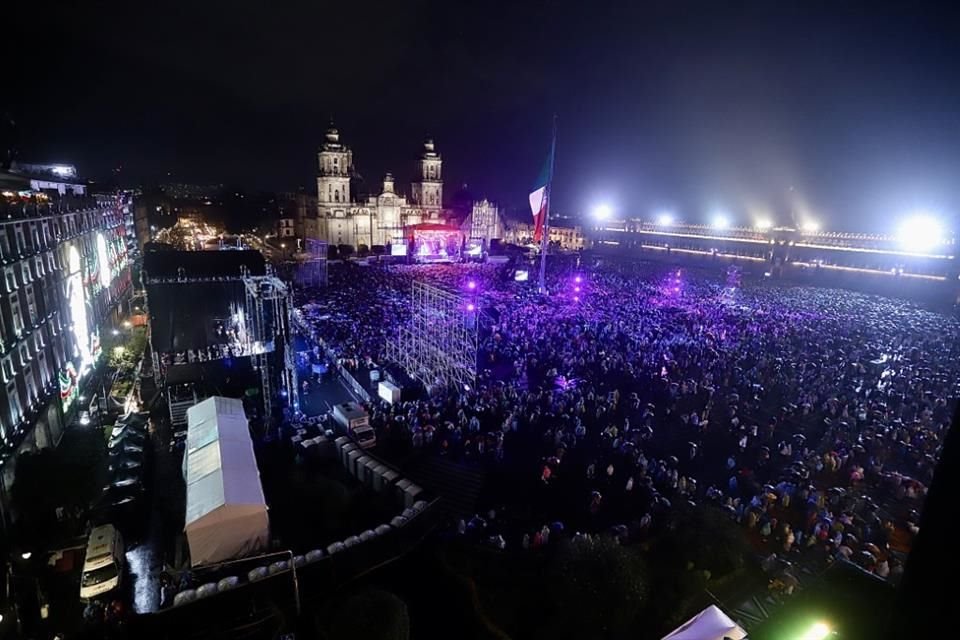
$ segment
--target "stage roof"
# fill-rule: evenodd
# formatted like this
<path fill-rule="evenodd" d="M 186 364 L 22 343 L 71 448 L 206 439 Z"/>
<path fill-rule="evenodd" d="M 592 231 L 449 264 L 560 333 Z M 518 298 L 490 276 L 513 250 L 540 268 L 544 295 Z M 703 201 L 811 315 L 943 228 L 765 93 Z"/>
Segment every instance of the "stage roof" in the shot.
<path fill-rule="evenodd" d="M 238 309 L 243 309 L 245 301 L 245 290 L 242 282 L 238 280 L 222 282 L 215 281 L 187 283 L 174 282 L 150 283 L 146 287 L 150 311 L 151 343 L 156 352 L 181 352 L 193 349 L 202 349 L 214 344 L 225 343 L 225 338 L 216 334 L 217 320 L 225 321 Z"/>
<path fill-rule="evenodd" d="M 260 251 L 250 250 L 233 250 L 229 251 L 155 251 L 144 253 L 143 270 L 148 280 L 154 278 L 177 278 L 182 267 L 184 277 L 201 277 L 205 278 L 220 277 L 241 277 L 241 267 L 245 266 L 251 276 L 266 275 L 265 261 Z"/>

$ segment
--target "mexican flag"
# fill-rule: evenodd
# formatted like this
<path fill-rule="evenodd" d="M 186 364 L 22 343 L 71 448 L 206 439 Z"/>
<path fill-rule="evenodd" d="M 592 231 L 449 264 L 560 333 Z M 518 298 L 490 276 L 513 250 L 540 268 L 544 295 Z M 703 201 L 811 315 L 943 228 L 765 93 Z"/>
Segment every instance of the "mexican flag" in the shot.
<path fill-rule="evenodd" d="M 529 196 L 529 201 L 534 221 L 534 241 L 538 243 L 541 241 L 544 230 L 547 220 L 548 202 L 549 198 L 548 187 L 552 177 L 551 174 L 553 164 L 552 160 L 553 150 L 547 158 L 542 170 Z"/>

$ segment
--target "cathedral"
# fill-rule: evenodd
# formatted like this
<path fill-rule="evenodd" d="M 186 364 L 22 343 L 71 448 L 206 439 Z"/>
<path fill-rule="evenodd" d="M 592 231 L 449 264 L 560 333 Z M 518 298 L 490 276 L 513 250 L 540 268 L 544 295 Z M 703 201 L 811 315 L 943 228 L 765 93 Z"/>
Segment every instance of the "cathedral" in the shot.
<path fill-rule="evenodd" d="M 380 195 L 367 197 L 366 202 L 356 201 L 351 193 L 351 175 L 353 171 L 352 149 L 342 143 L 337 129 L 332 127 L 326 132 L 325 141 L 318 154 L 317 201 L 316 218 L 307 215 L 303 223 L 304 237 L 323 240 L 332 245 L 371 246 L 404 243 L 404 227 L 426 223 L 435 224 L 456 224 L 450 211 L 443 209 L 442 159 L 431 139 L 426 140 L 418 162 L 418 173 L 411 187 L 411 201 L 396 192 L 392 174 L 388 173 L 384 176 Z"/>

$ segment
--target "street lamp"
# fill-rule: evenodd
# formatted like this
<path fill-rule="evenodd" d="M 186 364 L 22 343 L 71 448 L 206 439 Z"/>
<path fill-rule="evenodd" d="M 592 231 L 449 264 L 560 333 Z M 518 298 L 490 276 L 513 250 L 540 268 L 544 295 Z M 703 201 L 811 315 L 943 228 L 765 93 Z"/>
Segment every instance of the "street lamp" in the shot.
<path fill-rule="evenodd" d="M 815 622 L 798 640 L 823 640 L 829 636 L 831 632 L 831 628 L 826 624 L 822 622 Z"/>

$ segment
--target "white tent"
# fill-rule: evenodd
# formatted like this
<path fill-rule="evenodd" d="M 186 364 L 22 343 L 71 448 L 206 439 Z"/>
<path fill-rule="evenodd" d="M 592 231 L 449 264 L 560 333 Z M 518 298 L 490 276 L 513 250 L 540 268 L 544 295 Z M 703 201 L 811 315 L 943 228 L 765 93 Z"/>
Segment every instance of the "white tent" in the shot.
<path fill-rule="evenodd" d="M 186 489 L 186 506 L 185 529 L 193 566 L 210 564 L 242 556 L 266 547 L 269 539 L 269 520 L 255 457 L 242 402 L 238 399 L 211 397 L 187 410 L 188 428 L 183 466 Z"/>
<path fill-rule="evenodd" d="M 747 633 L 720 609 L 712 604 L 661 640 L 742 640 L 747 637 Z"/>

